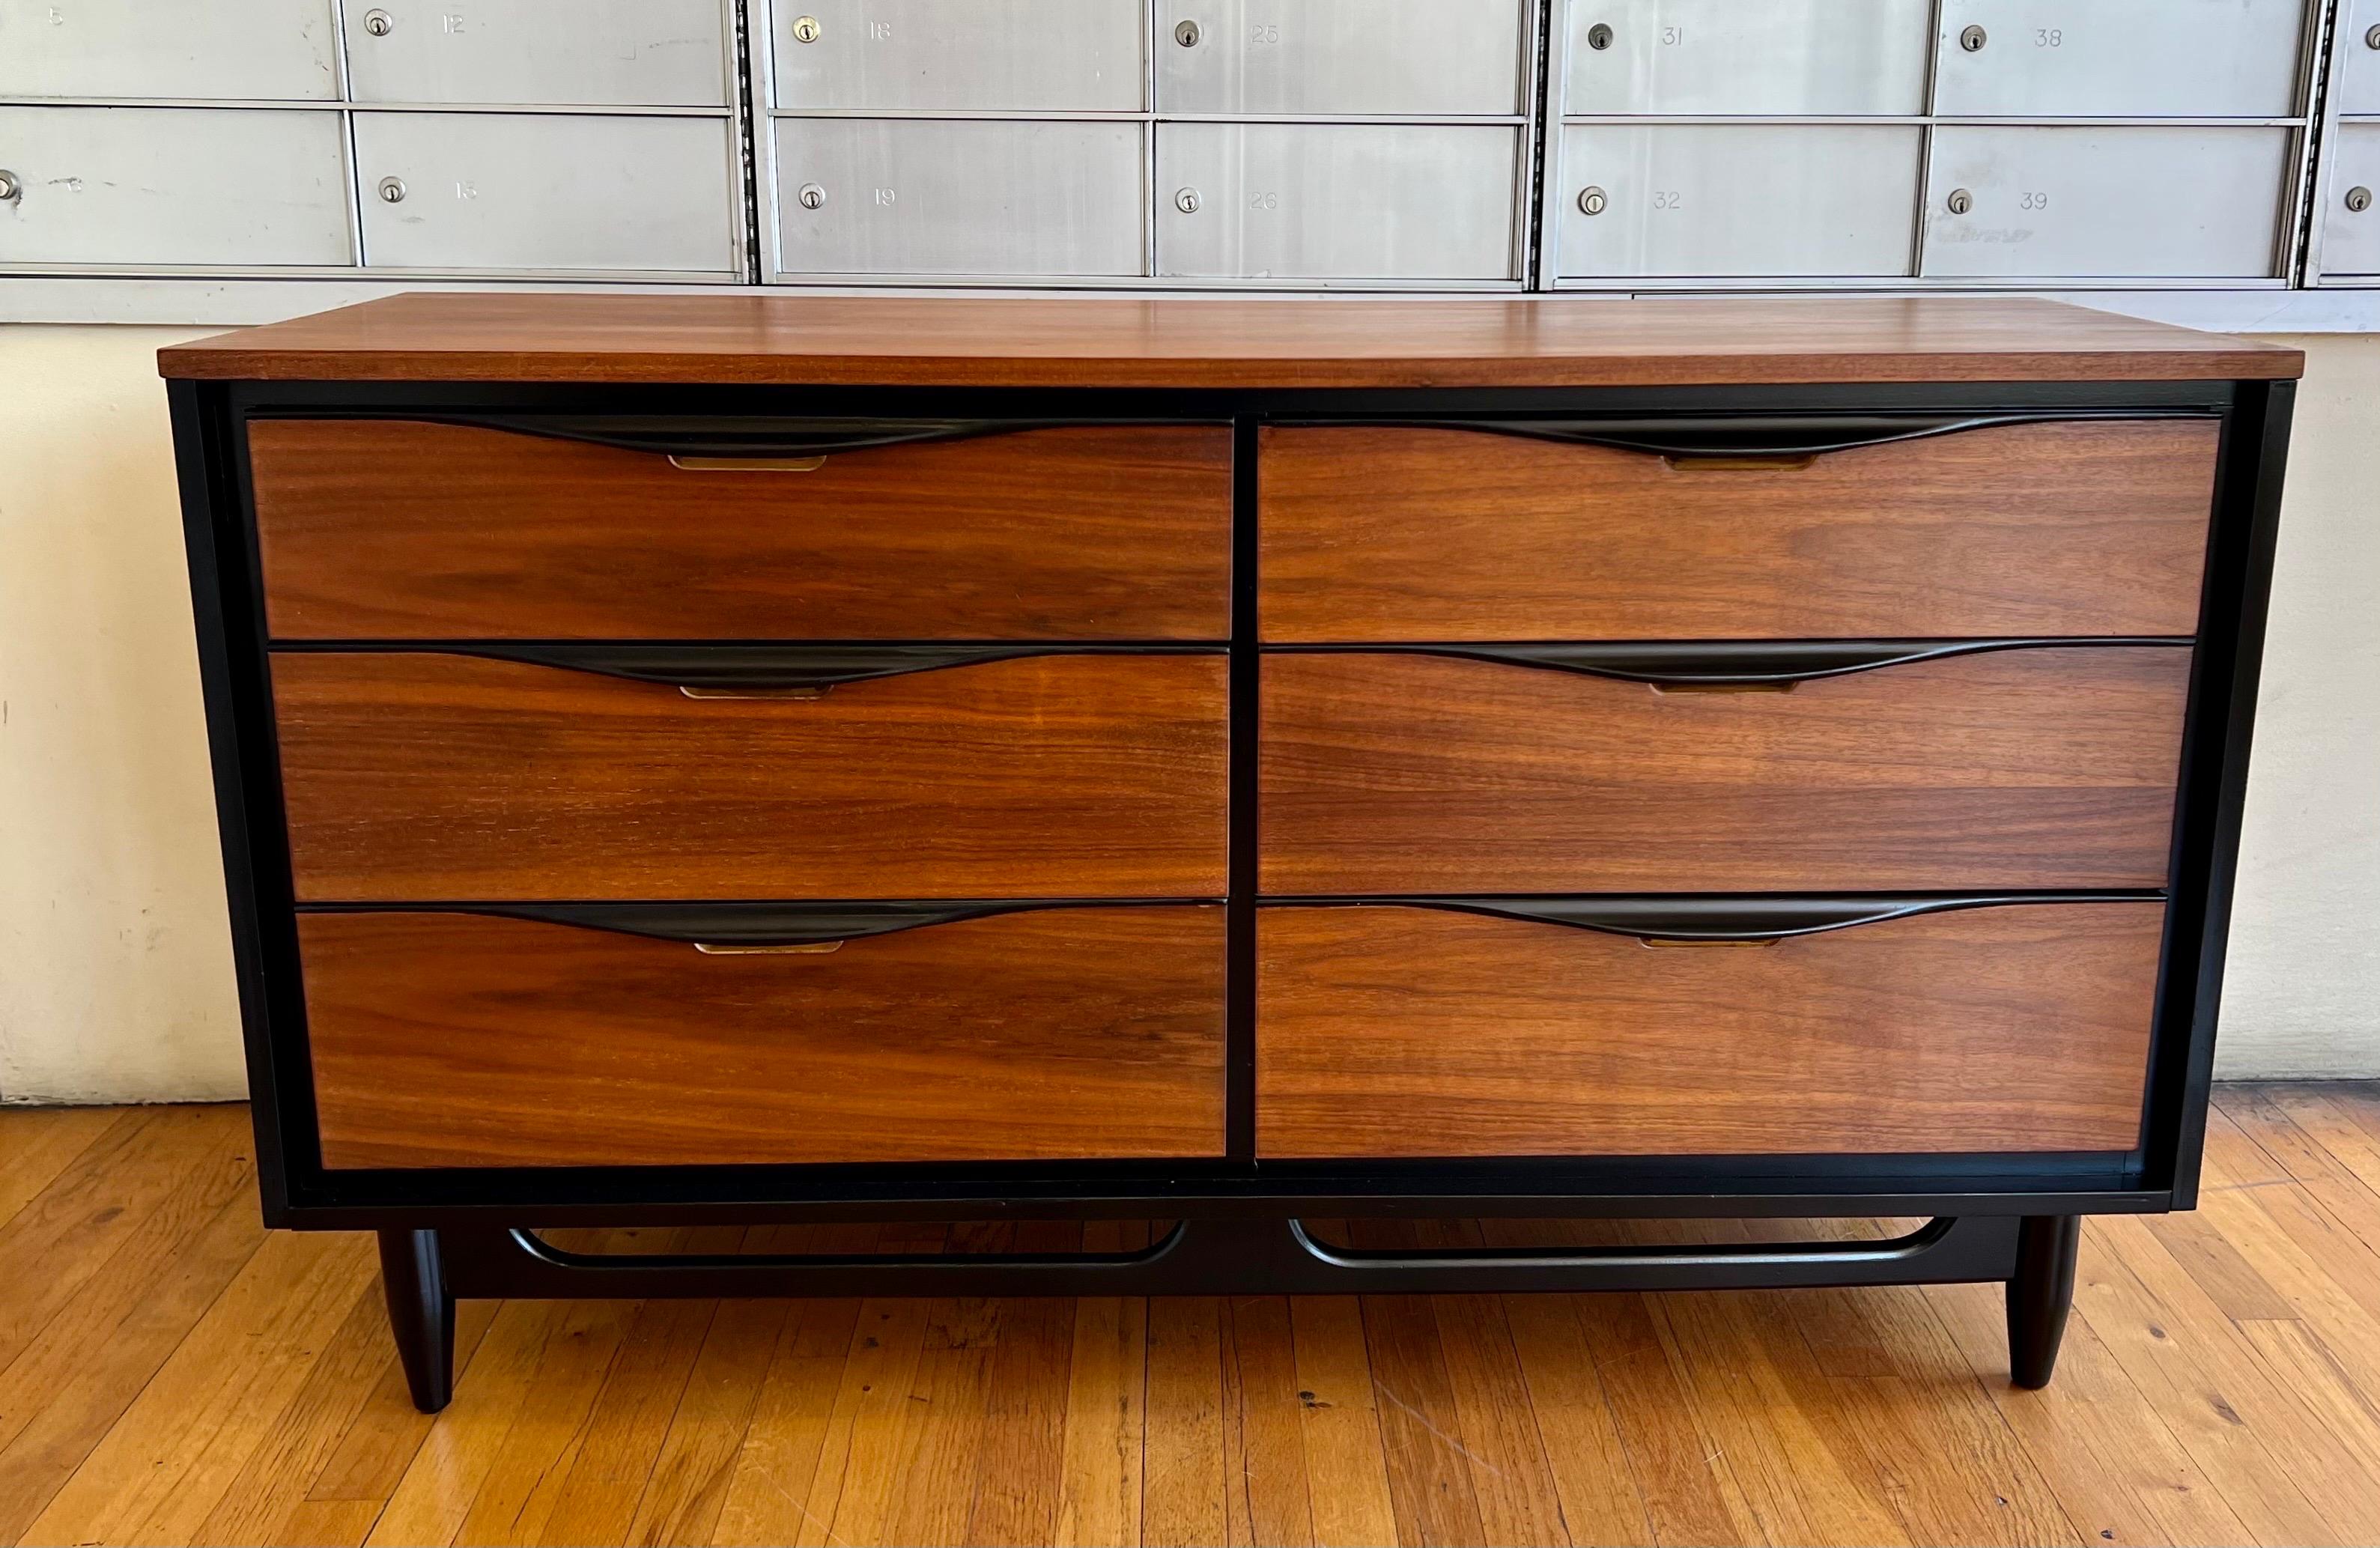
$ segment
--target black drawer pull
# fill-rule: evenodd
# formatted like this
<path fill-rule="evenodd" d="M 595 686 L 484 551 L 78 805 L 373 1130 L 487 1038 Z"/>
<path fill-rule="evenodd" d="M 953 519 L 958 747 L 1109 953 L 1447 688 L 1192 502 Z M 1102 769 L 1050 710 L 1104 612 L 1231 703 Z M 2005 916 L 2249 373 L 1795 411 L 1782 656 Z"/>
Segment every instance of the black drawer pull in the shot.
<path fill-rule="evenodd" d="M 1647 946 L 1757 945 L 1934 913 L 2008 906 L 2062 904 L 2162 902 L 2165 895 L 2151 890 L 2099 893 L 1868 894 L 1790 896 L 1739 895 L 1604 895 L 1566 897 L 1534 896 L 1375 896 L 1263 899 L 1264 908 L 1334 907 L 1427 908 L 1561 926 L 1635 938 Z"/>

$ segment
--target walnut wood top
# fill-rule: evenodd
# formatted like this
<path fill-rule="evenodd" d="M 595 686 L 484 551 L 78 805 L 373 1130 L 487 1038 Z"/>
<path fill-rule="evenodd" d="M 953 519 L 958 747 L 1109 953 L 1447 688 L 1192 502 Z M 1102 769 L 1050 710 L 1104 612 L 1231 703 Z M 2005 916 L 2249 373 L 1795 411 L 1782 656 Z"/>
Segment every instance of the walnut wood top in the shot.
<path fill-rule="evenodd" d="M 2166 380 L 2298 377 L 2300 351 L 2028 299 L 1338 299 L 591 295 L 406 294 L 162 350 L 161 373 L 176 379 L 583 382 L 1136 387 L 1617 386 L 1936 381 Z"/>

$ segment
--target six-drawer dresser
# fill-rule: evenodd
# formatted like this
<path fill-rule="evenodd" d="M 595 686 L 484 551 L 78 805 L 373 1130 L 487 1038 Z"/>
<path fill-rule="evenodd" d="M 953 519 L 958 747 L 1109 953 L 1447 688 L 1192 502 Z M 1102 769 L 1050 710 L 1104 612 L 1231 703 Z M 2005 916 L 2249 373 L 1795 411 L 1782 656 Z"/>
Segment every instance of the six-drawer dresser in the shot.
<path fill-rule="evenodd" d="M 379 1232 L 392 1318 L 419 1405 L 447 1400 L 455 1296 L 982 1295 L 1548 1290 L 2006 1281 L 2014 1379 L 2047 1381 L 2070 1294 L 2079 1215 L 2192 1203 L 2296 353 L 2028 300 L 1356 301 L 407 296 L 165 351 L 268 1222 Z M 558 1245 L 555 1227 L 1044 1217 L 1171 1220 L 1148 1249 L 1106 1253 L 620 1255 Z M 1899 1233 L 1531 1249 L 1360 1247 L 1308 1222 L 1374 1217 L 1898 1217 Z"/>

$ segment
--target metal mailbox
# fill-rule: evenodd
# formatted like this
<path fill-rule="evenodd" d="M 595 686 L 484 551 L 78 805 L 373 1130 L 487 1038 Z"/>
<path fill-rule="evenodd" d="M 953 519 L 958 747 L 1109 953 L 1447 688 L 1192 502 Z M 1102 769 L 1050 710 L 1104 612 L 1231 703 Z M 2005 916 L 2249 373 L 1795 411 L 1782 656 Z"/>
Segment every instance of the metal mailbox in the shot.
<path fill-rule="evenodd" d="M 2331 162 L 2324 206 L 2320 213 L 2322 272 L 2328 275 L 2380 276 L 2380 123 L 2340 125 L 2328 153 Z"/>
<path fill-rule="evenodd" d="M 2380 0 L 2341 0 L 2338 28 L 2332 49 L 2330 92 L 2335 111 L 2348 115 L 2380 115 Z"/>
<path fill-rule="evenodd" d="M 1139 112 L 1145 104 L 1142 0 L 772 0 L 771 32 L 777 106 L 795 110 L 1019 111 Z"/>
<path fill-rule="evenodd" d="M 1560 112 L 1571 115 L 1704 115 L 1912 116 L 1925 112 L 1932 8 L 1929 0 L 1567 0 L 1565 84 L 1560 95 Z"/>
<path fill-rule="evenodd" d="M 1143 127 L 1135 121 L 781 118 L 774 124 L 779 266 L 783 273 L 999 276 L 1131 276 L 1145 274 L 1146 190 Z"/>
<path fill-rule="evenodd" d="M 353 120 L 366 264 L 370 266 L 446 270 L 617 271 L 723 274 L 737 265 L 729 121 L 714 117 L 360 112 Z"/>
<path fill-rule="evenodd" d="M 321 110 L 42 106 L 0 106 L 0 268 L 133 264 L 170 267 L 346 266 L 353 256 L 339 115 Z"/>
<path fill-rule="evenodd" d="M 1156 107 L 1160 114 L 1274 116 L 1510 116 L 1522 115 L 1526 28 L 1521 0 L 1156 0 Z"/>
<path fill-rule="evenodd" d="M 1519 130 L 1503 126 L 1170 123 L 1158 126 L 1156 270 L 1161 276 L 1301 280 L 1490 281 L 1516 274 L 1513 226 Z"/>
<path fill-rule="evenodd" d="M 2294 131 L 2286 128 L 2204 127 L 1945 126 L 1933 134 L 1921 273 L 1928 276 L 1993 278 L 2254 278 L 2275 273 L 2282 209 L 2294 162 Z"/>
<path fill-rule="evenodd" d="M 720 106 L 730 101 L 721 0 L 346 0 L 342 18 L 352 98 L 359 102 L 516 104 Z"/>
<path fill-rule="evenodd" d="M 0 96 L 40 97 L 333 100 L 340 93 L 331 0 L 0 0 Z"/>
<path fill-rule="evenodd" d="M 2298 111 L 2305 0 L 1940 0 L 1934 111 L 1944 116 L 2284 117 Z"/>
<path fill-rule="evenodd" d="M 1559 203 L 1547 213 L 1559 223 L 1559 274 L 1564 277 L 1891 276 L 1910 274 L 1924 132 L 1909 125 L 1568 125 L 1562 131 Z"/>

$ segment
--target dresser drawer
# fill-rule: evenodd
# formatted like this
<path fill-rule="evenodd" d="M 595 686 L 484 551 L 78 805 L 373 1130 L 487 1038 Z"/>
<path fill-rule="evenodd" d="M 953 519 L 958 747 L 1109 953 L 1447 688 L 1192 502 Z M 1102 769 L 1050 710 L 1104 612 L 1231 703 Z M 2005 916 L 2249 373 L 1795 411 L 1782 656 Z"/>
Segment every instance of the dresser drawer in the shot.
<path fill-rule="evenodd" d="M 1261 697 L 1261 884 L 1270 894 L 1681 892 L 2164 886 L 2191 652 L 2181 647 L 2080 646 L 1949 654 L 1791 683 L 1790 692 L 1691 691 L 1510 661 L 1360 652 L 1272 654 L 1264 661 Z"/>
<path fill-rule="evenodd" d="M 253 421 L 249 433 L 269 625 L 278 639 L 1221 639 L 1228 636 L 1232 437 L 1225 426 L 1080 426 L 928 440 L 935 426 L 739 421 L 712 429 L 644 421 L 573 421 L 571 433 L 612 435 L 622 445 L 484 427 L 386 420 L 287 420 Z M 768 457 L 738 452 L 740 440 L 795 450 L 848 444 L 849 448 Z M 771 443 L 771 424 L 803 439 Z"/>
<path fill-rule="evenodd" d="M 1923 430 L 1937 421 L 1807 421 L 1724 430 L 1721 423 L 1581 427 L 1628 445 L 1477 431 L 1394 426 L 1271 427 L 1260 438 L 1261 614 L 1266 639 L 1285 641 L 1738 639 L 2188 634 L 2195 632 L 2217 432 L 2211 419 L 2005 423 L 1824 451 L 1726 456 L 1728 445 L 1803 446 Z M 1661 446 L 1706 448 L 1698 455 L 1665 455 Z"/>
<path fill-rule="evenodd" d="M 847 683 L 819 697 L 693 697 L 678 687 L 547 665 L 426 652 L 277 653 L 273 673 L 296 896 L 302 901 L 691 898 L 1212 896 L 1225 890 L 1226 663 L 1220 654 L 1072 654 L 990 661 Z"/>
<path fill-rule="evenodd" d="M 1652 949 L 1630 933 L 1427 907 L 1271 908 L 1258 917 L 1257 1147 L 1264 1158 L 2129 1151 L 2138 1139 L 2165 906 L 2152 900 L 1988 907 L 1901 917 L 1758 945 Z"/>
<path fill-rule="evenodd" d="M 1010 912 L 872 934 L 768 948 L 745 927 L 732 947 L 698 948 L 699 924 L 658 924 L 693 941 L 521 919 L 433 911 L 309 915 L 298 925 L 322 1161 L 329 1167 L 622 1165 L 1211 1156 L 1223 1150 L 1224 924 L 1220 907 L 1115 907 Z"/>

